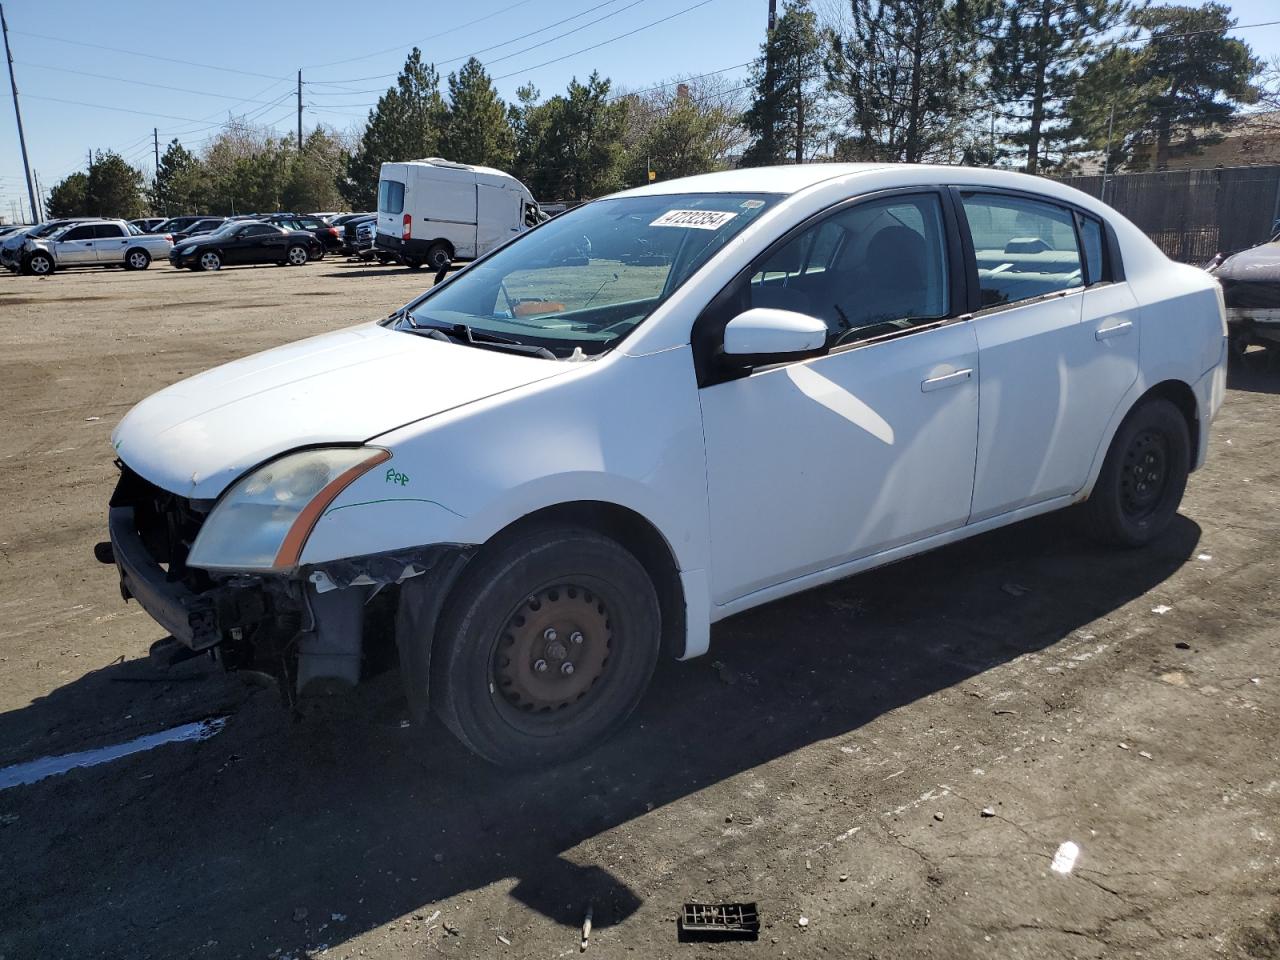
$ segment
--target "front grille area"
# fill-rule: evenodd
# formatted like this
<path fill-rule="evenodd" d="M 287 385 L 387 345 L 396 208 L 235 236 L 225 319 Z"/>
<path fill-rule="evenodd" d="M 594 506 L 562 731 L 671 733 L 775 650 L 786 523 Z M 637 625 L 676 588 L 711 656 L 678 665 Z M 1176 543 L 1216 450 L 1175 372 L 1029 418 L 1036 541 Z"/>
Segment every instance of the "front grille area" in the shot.
<path fill-rule="evenodd" d="M 152 559 L 165 568 L 168 580 L 182 582 L 197 592 L 212 585 L 205 572 L 188 568 L 186 563 L 191 547 L 207 513 L 195 508 L 192 501 L 164 490 L 139 475 L 120 461 L 121 476 L 110 502 L 111 507 L 133 507 L 135 527 Z"/>

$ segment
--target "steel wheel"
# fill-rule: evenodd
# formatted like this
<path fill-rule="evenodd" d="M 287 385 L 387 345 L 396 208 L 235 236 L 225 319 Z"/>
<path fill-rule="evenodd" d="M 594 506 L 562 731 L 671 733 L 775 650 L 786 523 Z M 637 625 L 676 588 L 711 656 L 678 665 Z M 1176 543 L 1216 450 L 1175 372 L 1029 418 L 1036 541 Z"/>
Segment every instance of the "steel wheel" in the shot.
<path fill-rule="evenodd" d="M 1167 437 L 1160 431 L 1153 429 L 1145 429 L 1135 435 L 1125 451 L 1120 474 L 1121 507 L 1127 517 L 1136 521 L 1141 521 L 1153 513 L 1162 500 L 1168 480 L 1169 447 Z"/>
<path fill-rule="evenodd" d="M 210 251 L 200 255 L 200 269 L 208 271 L 215 271 L 220 269 L 221 265 L 221 259 L 217 253 Z"/>
<path fill-rule="evenodd" d="M 307 251 L 302 246 L 294 246 L 289 248 L 287 255 L 287 259 L 290 265 L 297 266 L 305 264 L 308 259 Z"/>
<path fill-rule="evenodd" d="M 582 586 L 563 584 L 546 588 L 524 601 L 508 620 L 501 633 L 494 655 L 494 682 L 508 704 L 527 712 L 547 712 L 568 708 L 586 698 L 608 665 L 612 632 L 606 604 Z"/>

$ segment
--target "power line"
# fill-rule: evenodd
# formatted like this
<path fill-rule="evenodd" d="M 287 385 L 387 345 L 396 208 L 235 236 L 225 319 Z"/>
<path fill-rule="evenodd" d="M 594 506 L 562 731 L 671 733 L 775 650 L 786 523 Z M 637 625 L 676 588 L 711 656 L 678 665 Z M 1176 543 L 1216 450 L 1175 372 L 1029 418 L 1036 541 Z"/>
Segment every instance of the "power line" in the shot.
<path fill-rule="evenodd" d="M 26 99 L 35 99 L 97 109 L 109 110 L 151 117 L 156 117 L 193 123 L 199 123 L 200 121 L 189 118 L 147 111 L 141 111 L 107 105 L 60 98 L 28 94 Z"/>
<path fill-rule="evenodd" d="M 15 61 L 23 66 L 72 74 L 172 91 L 230 100 L 237 100 L 235 96 L 202 90 L 155 83 L 102 74 L 94 73 L 49 65 L 33 63 L 25 61 Z M 239 103 L 264 103 L 265 101 L 250 99 L 238 100 Z"/>
<path fill-rule="evenodd" d="M 606 0 L 577 13 L 528 32 L 471 52 L 443 60 L 433 61 L 433 65 L 437 66 L 457 62 L 510 44 L 519 42 L 610 5 L 621 0 Z M 532 49 L 571 34 L 608 18 L 619 14 L 643 1 L 636 0 L 627 6 L 560 35 L 549 39 L 526 49 Z M 398 72 L 379 75 L 332 81 L 311 81 L 311 83 L 330 84 L 338 84 L 391 78 L 398 76 Z"/>
<path fill-rule="evenodd" d="M 187 67 L 194 67 L 269 79 L 287 79 L 265 74 L 216 65 L 200 63 L 188 60 L 168 57 L 86 42 L 23 31 L 12 31 L 16 34 L 50 41 L 96 49 L 161 61 L 180 64 Z"/>
<path fill-rule="evenodd" d="M 410 46 L 419 46 L 429 40 L 436 39 L 485 21 L 533 1 L 531 0 L 518 0 L 518 1 L 484 16 L 453 27 L 448 30 L 412 41 Z M 306 65 L 303 69 L 319 69 L 367 59 L 387 53 L 405 49 L 402 43 L 395 46 L 356 57 L 319 64 Z M 370 77 L 365 79 L 378 79 Z"/>
<path fill-rule="evenodd" d="M 635 91 L 629 91 L 610 98 L 605 102 L 610 102 L 659 90 L 696 80 L 724 73 L 752 65 L 755 61 L 753 60 L 706 73 L 682 78 Z"/>
<path fill-rule="evenodd" d="M 505 79 L 544 67 L 621 40 L 691 12 L 714 1 L 712 0 L 700 0 L 700 1 L 667 16 L 643 25 L 634 29 L 564 55 L 502 75 L 492 78 L 496 80 Z"/>

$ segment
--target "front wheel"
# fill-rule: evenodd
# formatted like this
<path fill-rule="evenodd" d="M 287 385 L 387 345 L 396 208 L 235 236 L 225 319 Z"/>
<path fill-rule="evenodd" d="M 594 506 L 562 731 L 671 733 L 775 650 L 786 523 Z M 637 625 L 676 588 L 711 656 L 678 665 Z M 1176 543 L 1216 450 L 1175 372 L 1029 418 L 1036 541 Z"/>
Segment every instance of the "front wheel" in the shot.
<path fill-rule="evenodd" d="M 1167 399 L 1152 399 L 1142 403 L 1129 413 L 1113 438 L 1094 489 L 1084 508 L 1091 532 L 1102 541 L 1124 547 L 1143 547 L 1163 533 L 1175 515 L 1184 493 L 1191 462 L 1190 434 L 1186 420 L 1180 410 Z"/>
<path fill-rule="evenodd" d="M 588 750 L 612 735 L 635 709 L 651 678 L 658 656 L 661 619 L 655 588 L 642 565 L 616 541 L 579 527 L 547 526 L 535 528 L 486 550 L 469 565 L 447 603 L 436 636 L 431 679 L 431 704 L 443 721 L 468 748 L 490 762 L 511 768 L 554 764 Z"/>
<path fill-rule="evenodd" d="M 47 276 L 53 272 L 54 266 L 52 258 L 48 254 L 41 252 L 37 252 L 27 257 L 24 263 L 24 273 L 35 276 Z"/>
<path fill-rule="evenodd" d="M 208 251 L 200 255 L 199 262 L 199 268 L 203 271 L 216 271 L 221 268 L 222 262 L 219 254 L 213 251 Z"/>
<path fill-rule="evenodd" d="M 305 264 L 309 258 L 306 249 L 299 245 L 294 245 L 289 248 L 286 257 L 288 264 L 292 266 L 300 266 Z"/>

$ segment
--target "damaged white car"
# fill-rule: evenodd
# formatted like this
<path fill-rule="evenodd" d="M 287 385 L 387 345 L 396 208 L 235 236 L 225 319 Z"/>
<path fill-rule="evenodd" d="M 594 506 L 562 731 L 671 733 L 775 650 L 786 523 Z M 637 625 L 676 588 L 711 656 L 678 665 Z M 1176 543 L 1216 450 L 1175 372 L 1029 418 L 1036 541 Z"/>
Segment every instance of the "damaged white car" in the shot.
<path fill-rule="evenodd" d="M 227 667 L 272 671 L 292 696 L 351 683 L 397 658 L 412 709 L 434 710 L 471 750 L 501 765 L 546 764 L 579 753 L 617 730 L 640 700 L 660 655 L 689 659 L 707 651 L 713 622 L 760 604 L 1003 525 L 1083 501 L 1080 517 L 1110 543 L 1141 547 L 1163 532 L 1178 507 L 1189 472 L 1202 463 L 1224 387 L 1225 328 L 1219 284 L 1202 271 L 1169 262 L 1134 226 L 1094 199 L 1059 184 L 1011 173 L 951 167 L 834 164 L 731 171 L 642 187 L 574 209 L 481 258 L 384 320 L 293 344 L 211 370 L 162 391 L 133 408 L 113 434 L 121 471 L 100 558 L 117 566 L 122 589 L 173 635 L 159 650 L 209 651 Z"/>

